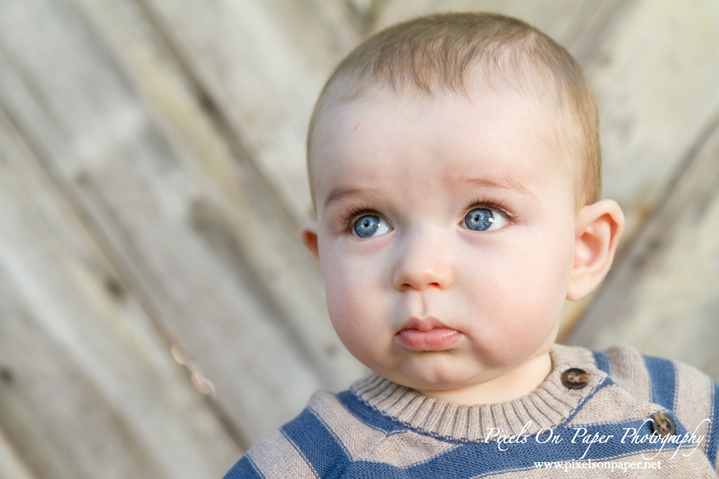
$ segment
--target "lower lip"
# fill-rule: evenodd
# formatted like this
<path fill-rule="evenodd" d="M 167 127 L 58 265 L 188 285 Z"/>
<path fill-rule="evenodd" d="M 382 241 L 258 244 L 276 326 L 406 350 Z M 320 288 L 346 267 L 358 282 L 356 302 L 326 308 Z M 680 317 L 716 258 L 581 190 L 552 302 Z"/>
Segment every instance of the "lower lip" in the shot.
<path fill-rule="evenodd" d="M 421 331 L 417 329 L 407 329 L 400 331 L 397 335 L 399 342 L 405 347 L 411 350 L 418 351 L 440 351 L 450 349 L 457 343 L 461 335 L 459 331 L 448 328 L 437 328 L 427 331 Z"/>

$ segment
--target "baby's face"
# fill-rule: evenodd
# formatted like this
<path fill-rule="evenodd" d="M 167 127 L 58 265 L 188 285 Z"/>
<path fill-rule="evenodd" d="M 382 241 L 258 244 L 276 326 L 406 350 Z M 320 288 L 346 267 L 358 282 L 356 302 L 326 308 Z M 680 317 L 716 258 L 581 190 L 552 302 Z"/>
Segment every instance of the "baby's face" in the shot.
<path fill-rule="evenodd" d="M 334 328 L 347 349 L 367 367 L 398 383 L 421 390 L 459 389 L 493 380 L 546 353 L 556 338 L 559 317 L 568 287 L 574 253 L 575 219 L 572 178 L 550 134 L 553 120 L 547 113 L 530 108 L 519 95 L 508 92 L 450 96 L 434 100 L 368 99 L 336 107 L 322 115 L 313 138 L 313 166 L 317 204 L 317 250 L 326 285 L 327 304 Z"/>

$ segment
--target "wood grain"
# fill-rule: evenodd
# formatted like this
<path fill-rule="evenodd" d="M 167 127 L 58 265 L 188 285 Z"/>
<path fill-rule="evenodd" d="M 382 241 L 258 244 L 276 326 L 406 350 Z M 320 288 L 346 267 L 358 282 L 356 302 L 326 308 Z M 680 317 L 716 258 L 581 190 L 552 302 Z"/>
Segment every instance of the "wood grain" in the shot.
<path fill-rule="evenodd" d="M 654 1 L 635 1 L 603 37 L 595 56 L 585 67 L 596 94 L 600 112 L 603 164 L 604 196 L 618 200 L 627 218 L 626 240 L 631 240 L 664 195 L 664 190 L 671 181 L 683 158 L 719 109 L 719 17 L 719 11 L 713 1 L 692 0 L 680 4 L 666 0 Z"/>
<path fill-rule="evenodd" d="M 19 456 L 13 445 L 3 432 L 4 431 L 0 430 L 0 478 L 25 479 L 37 479 L 37 476 L 33 475 L 24 462 Z M 5 376 L 7 379 L 7 372 Z"/>
<path fill-rule="evenodd" d="M 272 215 L 273 207 L 247 195 L 241 183 L 234 185 L 235 195 L 226 194 L 226 184 L 236 182 L 240 172 L 232 166 L 233 155 L 213 157 L 231 176 L 218 181 L 215 171 L 208 173 L 202 160 L 154 123 L 155 115 L 165 113 L 145 105 L 100 34 L 79 9 L 69 3 L 36 1 L 3 5 L 4 14 L 0 20 L 0 51 L 4 53 L 0 75 L 0 99 L 72 207 L 81 215 L 122 277 L 169 341 L 179 343 L 200 373 L 214 384 L 218 406 L 227 416 L 237 439 L 247 446 L 298 413 L 314 390 L 348 383 L 363 370 L 340 345 L 327 320 L 323 305 L 306 278 L 281 247 L 288 232 L 274 230 L 260 214 Z M 174 113 L 202 114 L 198 105 L 183 97 Z M 214 151 L 228 150 L 228 145 L 220 143 Z"/>
<path fill-rule="evenodd" d="M 240 452 L 202 396 L 191 386 L 189 378 L 169 354 L 169 345 L 161 337 L 71 208 L 7 118 L 0 113 L 0 309 L 0 427 L 32 471 L 42 478 L 93 478 L 136 477 L 161 478 L 220 477 Z M 11 467 L 23 474 L 22 463 L 3 460 L 1 470 Z"/>
<path fill-rule="evenodd" d="M 276 197 L 248 158 L 249 152 L 236 139 L 214 109 L 207 111 L 207 95 L 199 84 L 188 80 L 187 73 L 139 9 L 130 8 L 125 1 L 106 2 L 101 5 L 88 0 L 75 1 L 102 34 L 116 60 L 122 64 L 123 70 L 177 158 L 187 167 L 197 183 L 196 190 L 212 196 L 215 204 L 200 199 L 192 205 L 192 224 L 217 254 L 236 271 L 245 270 L 256 287 L 255 294 L 273 305 L 276 320 L 286 329 L 319 376 L 321 386 L 336 390 L 346 387 L 351 380 L 366 371 L 345 350 L 332 330 L 326 310 L 323 281 L 316 261 L 299 242 L 299 228 L 291 221 L 286 221 L 281 198 Z M 196 168 L 208 178 L 203 182 Z"/>
<path fill-rule="evenodd" d="M 322 0 L 297 2 L 285 0 L 255 0 L 239 3 L 227 0 L 209 3 L 201 0 L 146 0 L 146 10 L 186 68 L 186 72 L 202 86 L 216 113 L 226 124 L 230 132 L 250 153 L 247 159 L 256 168 L 297 225 L 311 215 L 311 205 L 305 163 L 305 143 L 308 121 L 317 97 L 332 68 L 360 39 L 357 20 L 341 2 Z"/>

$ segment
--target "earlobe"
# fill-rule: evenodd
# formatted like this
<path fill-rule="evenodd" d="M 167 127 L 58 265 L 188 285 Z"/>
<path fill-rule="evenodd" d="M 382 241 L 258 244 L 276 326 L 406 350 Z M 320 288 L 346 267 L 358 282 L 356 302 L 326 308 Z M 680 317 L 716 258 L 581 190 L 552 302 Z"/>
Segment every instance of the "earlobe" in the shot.
<path fill-rule="evenodd" d="M 624 216 L 618 204 L 612 200 L 602 200 L 593 204 L 584 206 L 577 216 L 575 235 L 575 250 L 570 282 L 567 295 L 567 299 L 575 301 L 583 298 L 596 288 L 606 275 L 611 266 L 618 243 L 624 228 L 625 221 Z"/>
<path fill-rule="evenodd" d="M 317 220 L 311 219 L 305 222 L 302 227 L 301 232 L 301 238 L 303 243 L 314 256 L 319 260 L 318 240 L 318 236 L 317 232 L 318 228 Z"/>

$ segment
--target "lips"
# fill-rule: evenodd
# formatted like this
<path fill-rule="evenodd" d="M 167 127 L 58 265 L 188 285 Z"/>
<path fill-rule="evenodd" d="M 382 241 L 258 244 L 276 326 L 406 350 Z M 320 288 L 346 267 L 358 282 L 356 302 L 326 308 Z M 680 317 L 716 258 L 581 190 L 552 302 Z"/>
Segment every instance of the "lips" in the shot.
<path fill-rule="evenodd" d="M 398 342 L 408 349 L 415 351 L 441 351 L 451 349 L 459 340 L 462 334 L 461 332 L 445 325 L 437 319 L 432 317 L 421 319 L 413 317 L 408 320 L 403 327 L 397 334 Z"/>

